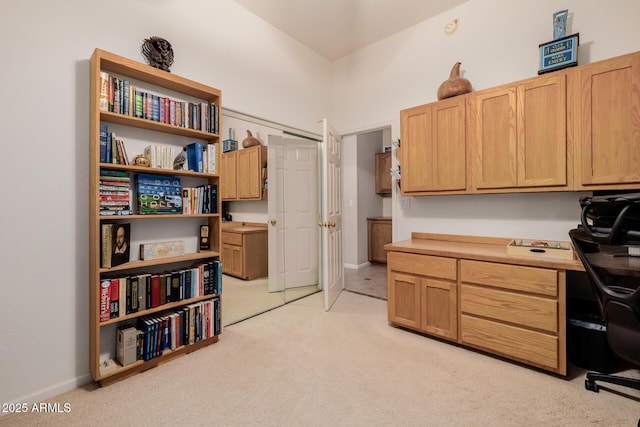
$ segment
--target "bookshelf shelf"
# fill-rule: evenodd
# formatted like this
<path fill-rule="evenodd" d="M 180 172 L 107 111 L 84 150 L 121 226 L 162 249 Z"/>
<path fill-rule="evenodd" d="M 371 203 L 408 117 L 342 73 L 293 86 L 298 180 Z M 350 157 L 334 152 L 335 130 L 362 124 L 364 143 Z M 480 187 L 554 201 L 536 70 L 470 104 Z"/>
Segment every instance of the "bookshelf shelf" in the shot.
<path fill-rule="evenodd" d="M 186 254 L 178 257 L 173 257 L 151 260 L 133 260 L 123 264 L 109 268 L 100 268 L 100 274 L 115 272 L 138 269 L 154 266 L 161 265 L 173 264 L 188 261 L 193 261 L 217 257 L 221 256 L 219 252 L 211 251 L 206 252 L 202 252 Z"/>
<path fill-rule="evenodd" d="M 139 214 L 135 206 L 137 197 L 122 187 L 133 189 L 132 183 L 143 174 L 188 178 L 180 183 L 180 195 L 188 195 L 186 188 L 205 187 L 207 195 L 220 185 L 220 174 L 212 167 L 200 172 L 101 162 L 101 125 L 117 124 L 118 136 L 132 134 L 138 144 L 164 145 L 178 153 L 196 141 L 208 148 L 206 154 L 220 159 L 219 115 L 222 95 L 220 90 L 96 48 L 90 59 L 90 157 L 89 161 L 90 271 L 88 286 L 90 290 L 90 370 L 95 381 L 104 386 L 128 377 L 218 341 L 220 330 L 221 289 L 216 271 L 219 266 L 221 241 L 221 201 L 218 197 L 208 210 L 214 213 L 191 214 L 179 213 Z M 192 245 L 203 237 L 207 238 L 210 250 L 185 254 L 181 256 L 148 260 L 134 260 L 137 244 L 152 241 L 185 240 Z M 107 224 L 125 224 L 130 228 L 129 261 L 105 269 L 102 250 L 109 252 L 107 245 L 103 245 L 103 230 Z M 121 327 L 133 327 L 137 329 L 134 361 L 123 366 L 117 354 L 116 336 Z M 164 119 L 157 120 L 156 110 L 145 109 L 145 115 L 133 114 L 139 94 L 144 92 L 145 108 L 153 103 L 146 104 L 146 99 L 160 98 L 165 102 Z M 132 215 L 101 215 L 101 209 L 124 209 L 111 206 L 119 197 L 124 198 Z M 151 287 L 152 277 L 167 274 L 160 305 L 157 299 L 160 287 Z M 176 103 L 176 112 L 169 115 L 168 105 Z M 209 233 L 201 236 L 197 231 L 203 226 Z M 111 180 L 100 173 L 109 170 Z M 116 108 L 121 99 L 126 108 Z M 104 361 L 116 360 L 107 368 Z M 107 181 L 124 181 L 126 185 Z M 153 132 L 138 132 L 136 128 Z M 179 109 L 183 115 L 178 119 Z"/>

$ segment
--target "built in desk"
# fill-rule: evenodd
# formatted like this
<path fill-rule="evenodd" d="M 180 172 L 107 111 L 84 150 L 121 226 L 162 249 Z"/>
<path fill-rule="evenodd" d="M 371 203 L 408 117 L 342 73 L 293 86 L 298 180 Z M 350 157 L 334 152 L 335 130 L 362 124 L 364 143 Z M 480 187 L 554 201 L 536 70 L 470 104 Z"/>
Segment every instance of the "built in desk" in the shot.
<path fill-rule="evenodd" d="M 412 233 L 412 239 L 387 244 L 388 302 L 388 320 L 390 324 L 406 328 L 562 375 L 567 374 L 566 339 L 566 280 L 568 270 L 585 271 L 582 263 L 574 253 L 572 259 L 555 258 L 548 255 L 514 255 L 507 252 L 507 246 L 513 239 L 487 237 L 418 233 Z"/>

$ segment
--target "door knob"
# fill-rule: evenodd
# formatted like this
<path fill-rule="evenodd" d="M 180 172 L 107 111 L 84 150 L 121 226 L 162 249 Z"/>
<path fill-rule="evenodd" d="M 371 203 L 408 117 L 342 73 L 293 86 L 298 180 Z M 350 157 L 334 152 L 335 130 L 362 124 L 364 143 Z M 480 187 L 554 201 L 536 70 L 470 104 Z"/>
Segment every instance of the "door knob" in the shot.
<path fill-rule="evenodd" d="M 271 219 L 270 221 L 271 225 L 275 225 L 277 222 L 277 220 L 275 219 Z"/>

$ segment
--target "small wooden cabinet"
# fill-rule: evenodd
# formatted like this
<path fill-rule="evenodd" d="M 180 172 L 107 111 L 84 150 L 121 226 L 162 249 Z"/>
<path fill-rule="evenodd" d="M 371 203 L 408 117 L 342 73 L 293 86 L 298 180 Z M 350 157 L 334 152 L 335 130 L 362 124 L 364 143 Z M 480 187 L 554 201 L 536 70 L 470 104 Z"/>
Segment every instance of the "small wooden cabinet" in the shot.
<path fill-rule="evenodd" d="M 394 252 L 390 252 L 388 258 L 388 321 L 393 323 L 443 338 L 452 340 L 456 340 L 458 335 L 457 316 L 457 259 L 451 258 Z"/>
<path fill-rule="evenodd" d="M 375 153 L 375 190 L 377 194 L 391 194 L 391 177 L 390 173 L 391 167 L 391 152 Z"/>
<path fill-rule="evenodd" d="M 566 73 L 558 72 L 551 75 L 525 80 L 517 83 L 472 93 L 469 98 L 470 113 L 468 122 L 471 157 L 470 191 L 475 192 L 498 192 L 505 189 L 512 191 L 519 189 L 533 191 L 568 190 L 569 186 L 567 163 L 568 156 L 566 106 Z"/>
<path fill-rule="evenodd" d="M 223 269 L 223 273 L 246 280 L 251 280 L 269 275 L 268 274 L 268 232 L 266 224 L 261 224 L 234 222 L 224 223 L 222 229 L 222 253 L 221 253 Z"/>
<path fill-rule="evenodd" d="M 373 217 L 367 218 L 368 238 L 368 258 L 369 262 L 387 263 L 387 253 L 383 246 L 392 241 L 392 219 L 389 217 Z"/>
<path fill-rule="evenodd" d="M 267 146 L 260 145 L 251 147 L 244 149 L 223 153 L 221 157 L 221 166 L 224 178 L 221 179 L 221 194 L 222 200 L 262 200 L 265 194 L 264 190 L 264 186 L 266 178 L 267 154 Z"/>
<path fill-rule="evenodd" d="M 448 99 L 400 111 L 402 148 L 400 161 L 402 168 L 401 193 L 407 195 L 464 193 L 467 187 L 466 166 L 466 129 L 465 124 L 467 95 L 462 95 Z"/>

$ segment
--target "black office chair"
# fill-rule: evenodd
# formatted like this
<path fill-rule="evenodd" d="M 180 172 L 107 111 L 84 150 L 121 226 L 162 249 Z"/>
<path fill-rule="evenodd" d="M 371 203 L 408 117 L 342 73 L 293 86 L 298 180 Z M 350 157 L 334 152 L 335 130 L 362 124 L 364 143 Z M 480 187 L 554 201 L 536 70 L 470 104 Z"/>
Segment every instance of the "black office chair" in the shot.
<path fill-rule="evenodd" d="M 607 340 L 613 353 L 620 358 L 636 366 L 640 366 L 640 258 L 629 257 L 627 244 L 639 244 L 636 240 L 640 233 L 635 215 L 628 215 L 640 206 L 640 197 L 636 194 L 631 197 L 624 195 L 620 197 L 610 196 L 606 198 L 588 197 L 580 199 L 582 210 L 582 225 L 569 232 L 575 250 L 583 264 L 592 285 L 601 314 L 606 322 L 607 332 Z M 599 392 L 597 381 L 611 383 L 640 390 L 640 379 L 636 379 L 596 372 L 587 372 L 585 386 L 588 390 Z M 600 224 L 589 223 L 594 220 Z"/>

